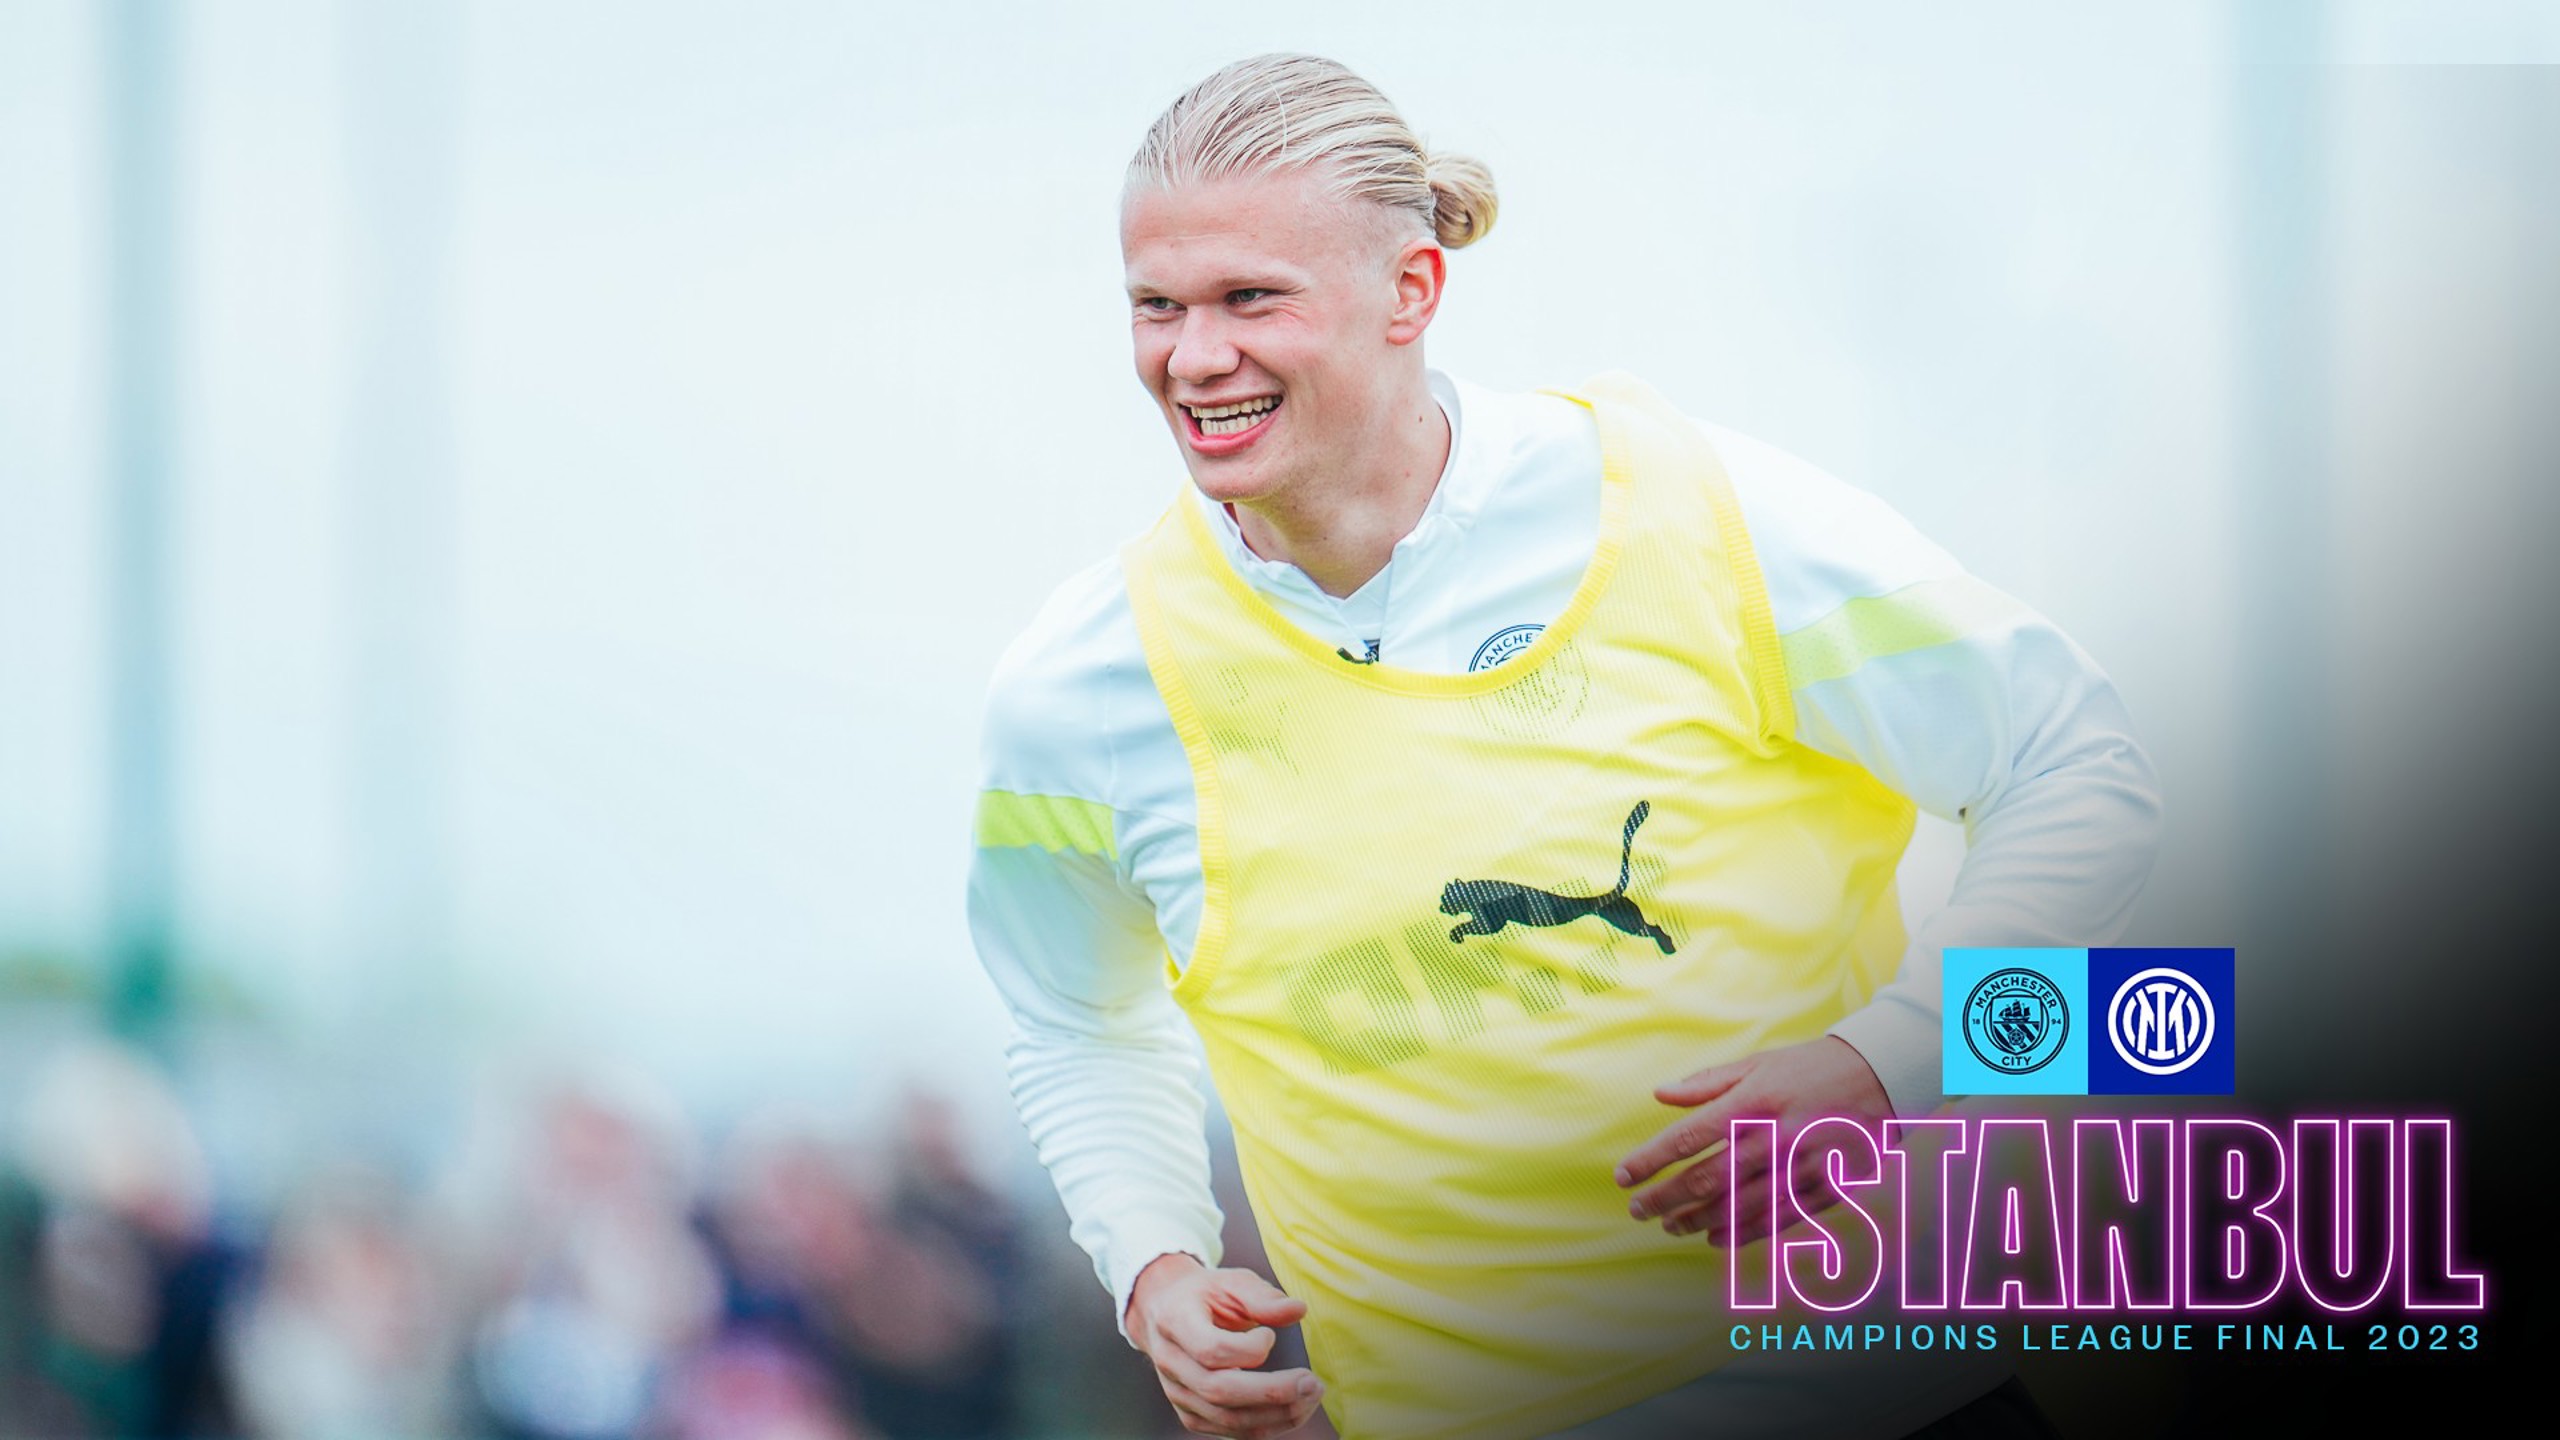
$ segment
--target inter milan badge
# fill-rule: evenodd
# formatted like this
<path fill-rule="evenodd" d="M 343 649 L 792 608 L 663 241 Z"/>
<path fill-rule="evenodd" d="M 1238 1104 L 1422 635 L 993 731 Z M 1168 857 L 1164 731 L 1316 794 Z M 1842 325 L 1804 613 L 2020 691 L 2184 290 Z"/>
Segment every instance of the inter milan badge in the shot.
<path fill-rule="evenodd" d="M 2134 1094 L 2232 1094 L 2236 1077 L 2236 975 L 2234 950 L 2206 948 L 2091 949 L 2086 992 L 2091 1034 L 2105 1041 L 2088 1045 L 2087 1067 L 2091 1093 Z"/>
<path fill-rule="evenodd" d="M 1967 994 L 1963 1020 L 1964 1035 L 1975 1057 L 1995 1073 L 2021 1075 L 2040 1069 L 2060 1054 L 2069 1031 L 2069 1008 L 2061 989 L 2043 974 L 2025 968 L 2006 968 L 1987 975 Z"/>
<path fill-rule="evenodd" d="M 2209 1052 L 2217 1020 L 2211 996 L 2196 978 L 2175 967 L 2156 967 L 2135 973 L 2119 986 L 2109 1005 L 2107 1034 L 2118 1056 L 2135 1070 L 2154 1076 L 2175 1075 L 2189 1068 Z"/>

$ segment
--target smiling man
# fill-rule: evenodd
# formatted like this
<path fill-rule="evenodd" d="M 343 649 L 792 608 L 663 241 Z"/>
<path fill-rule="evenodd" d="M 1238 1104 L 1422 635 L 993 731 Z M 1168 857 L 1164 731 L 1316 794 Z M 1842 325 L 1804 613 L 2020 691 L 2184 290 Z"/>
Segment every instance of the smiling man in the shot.
<path fill-rule="evenodd" d="M 1418 365 L 1397 365 L 1396 385 L 1381 384 L 1381 360 L 1420 359 L 1419 341 L 1436 308 L 1446 265 L 1440 245 L 1419 246 L 1407 258 L 1388 221 L 1369 202 L 1330 196 L 1308 177 L 1250 174 L 1133 189 L 1125 205 L 1123 232 L 1138 372 L 1174 428 L 1200 495 L 1225 507 L 1255 556 L 1295 565 L 1328 595 L 1351 595 L 1379 571 L 1427 506 L 1445 466 L 1453 431 Z M 1480 203 L 1490 223 L 1490 190 Z"/>
<path fill-rule="evenodd" d="M 1527 396 L 1482 391 L 1424 364 L 1453 251 L 1492 226 L 1492 178 L 1475 162 L 1427 153 L 1379 92 L 1331 61 L 1270 55 L 1229 66 L 1180 97 L 1152 127 L 1126 178 L 1121 233 L 1137 375 L 1165 418 L 1191 483 L 1155 527 L 1062 586 L 1004 661 L 992 689 L 969 907 L 978 950 L 1018 1024 L 1008 1060 L 1020 1113 L 1121 1316 L 1187 1427 L 1219 1435 L 1281 1435 L 1323 1405 L 1345 1436 L 2045 1433 L 1998 1365 L 1733 1352 L 1723 1267 L 1773 1180 L 1765 1151 L 1695 1163 L 1736 1115 L 1878 1121 L 1938 1104 L 1938 950 L 1947 943 L 2099 943 L 2115 935 L 2147 871 L 2158 811 L 2154 778 L 2106 677 L 2045 619 L 1973 578 L 1881 503 L 1758 441 L 1689 419 L 1625 376 Z M 1220 1261 L 1191 1038 L 1204 1047 L 1280 1288 Z M 1970 847 L 1947 912 L 1906 938 L 1892 885 L 1918 807 L 1967 823 Z M 1302 1323 L 1313 1371 L 1255 1371 L 1289 1323 Z"/>

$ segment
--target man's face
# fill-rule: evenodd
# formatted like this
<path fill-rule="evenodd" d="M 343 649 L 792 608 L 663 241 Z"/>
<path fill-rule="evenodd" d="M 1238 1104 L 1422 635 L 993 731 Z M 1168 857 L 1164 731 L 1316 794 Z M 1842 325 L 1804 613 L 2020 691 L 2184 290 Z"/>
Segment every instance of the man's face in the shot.
<path fill-rule="evenodd" d="M 1373 220 L 1360 205 L 1330 201 L 1303 171 L 1135 192 L 1124 205 L 1122 237 L 1137 373 L 1164 413 L 1195 483 L 1214 500 L 1245 503 L 1304 491 L 1309 479 L 1356 474 L 1354 461 L 1388 426 L 1400 348 L 1419 336 L 1420 326 L 1399 322 L 1394 243 L 1382 216 Z"/>

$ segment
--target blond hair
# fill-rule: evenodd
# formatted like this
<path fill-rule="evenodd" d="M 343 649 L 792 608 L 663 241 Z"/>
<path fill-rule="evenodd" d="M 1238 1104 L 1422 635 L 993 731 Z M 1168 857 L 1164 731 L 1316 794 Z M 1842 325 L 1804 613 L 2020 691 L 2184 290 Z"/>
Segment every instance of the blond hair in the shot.
<path fill-rule="evenodd" d="M 1378 89 L 1337 62 L 1308 55 L 1273 53 L 1234 62 L 1198 83 L 1173 102 L 1150 127 L 1127 172 L 1126 191 L 1267 174 L 1290 169 L 1312 169 L 1329 176 L 1329 194 L 1410 215 L 1445 248 L 1457 249 L 1482 238 L 1492 228 L 1498 204 L 1490 170 L 1470 157 L 1429 151 Z"/>

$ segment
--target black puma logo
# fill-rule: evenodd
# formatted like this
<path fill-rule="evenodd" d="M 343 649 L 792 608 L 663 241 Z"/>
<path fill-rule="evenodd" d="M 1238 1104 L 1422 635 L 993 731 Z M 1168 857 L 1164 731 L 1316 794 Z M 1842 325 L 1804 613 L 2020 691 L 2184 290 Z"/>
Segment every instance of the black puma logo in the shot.
<path fill-rule="evenodd" d="M 1452 943 L 1461 943 L 1469 935 L 1492 936 L 1511 924 L 1535 928 L 1560 926 L 1591 915 L 1630 935 L 1652 939 L 1666 956 L 1675 950 L 1673 939 L 1661 928 L 1649 922 L 1638 905 L 1626 896 L 1634 834 L 1650 814 L 1649 801 L 1639 801 L 1630 813 L 1623 829 L 1621 871 L 1616 887 L 1602 894 L 1585 896 L 1559 894 L 1520 883 L 1498 880 L 1453 880 L 1444 888 L 1439 907 L 1444 914 L 1469 916 L 1449 932 Z"/>

